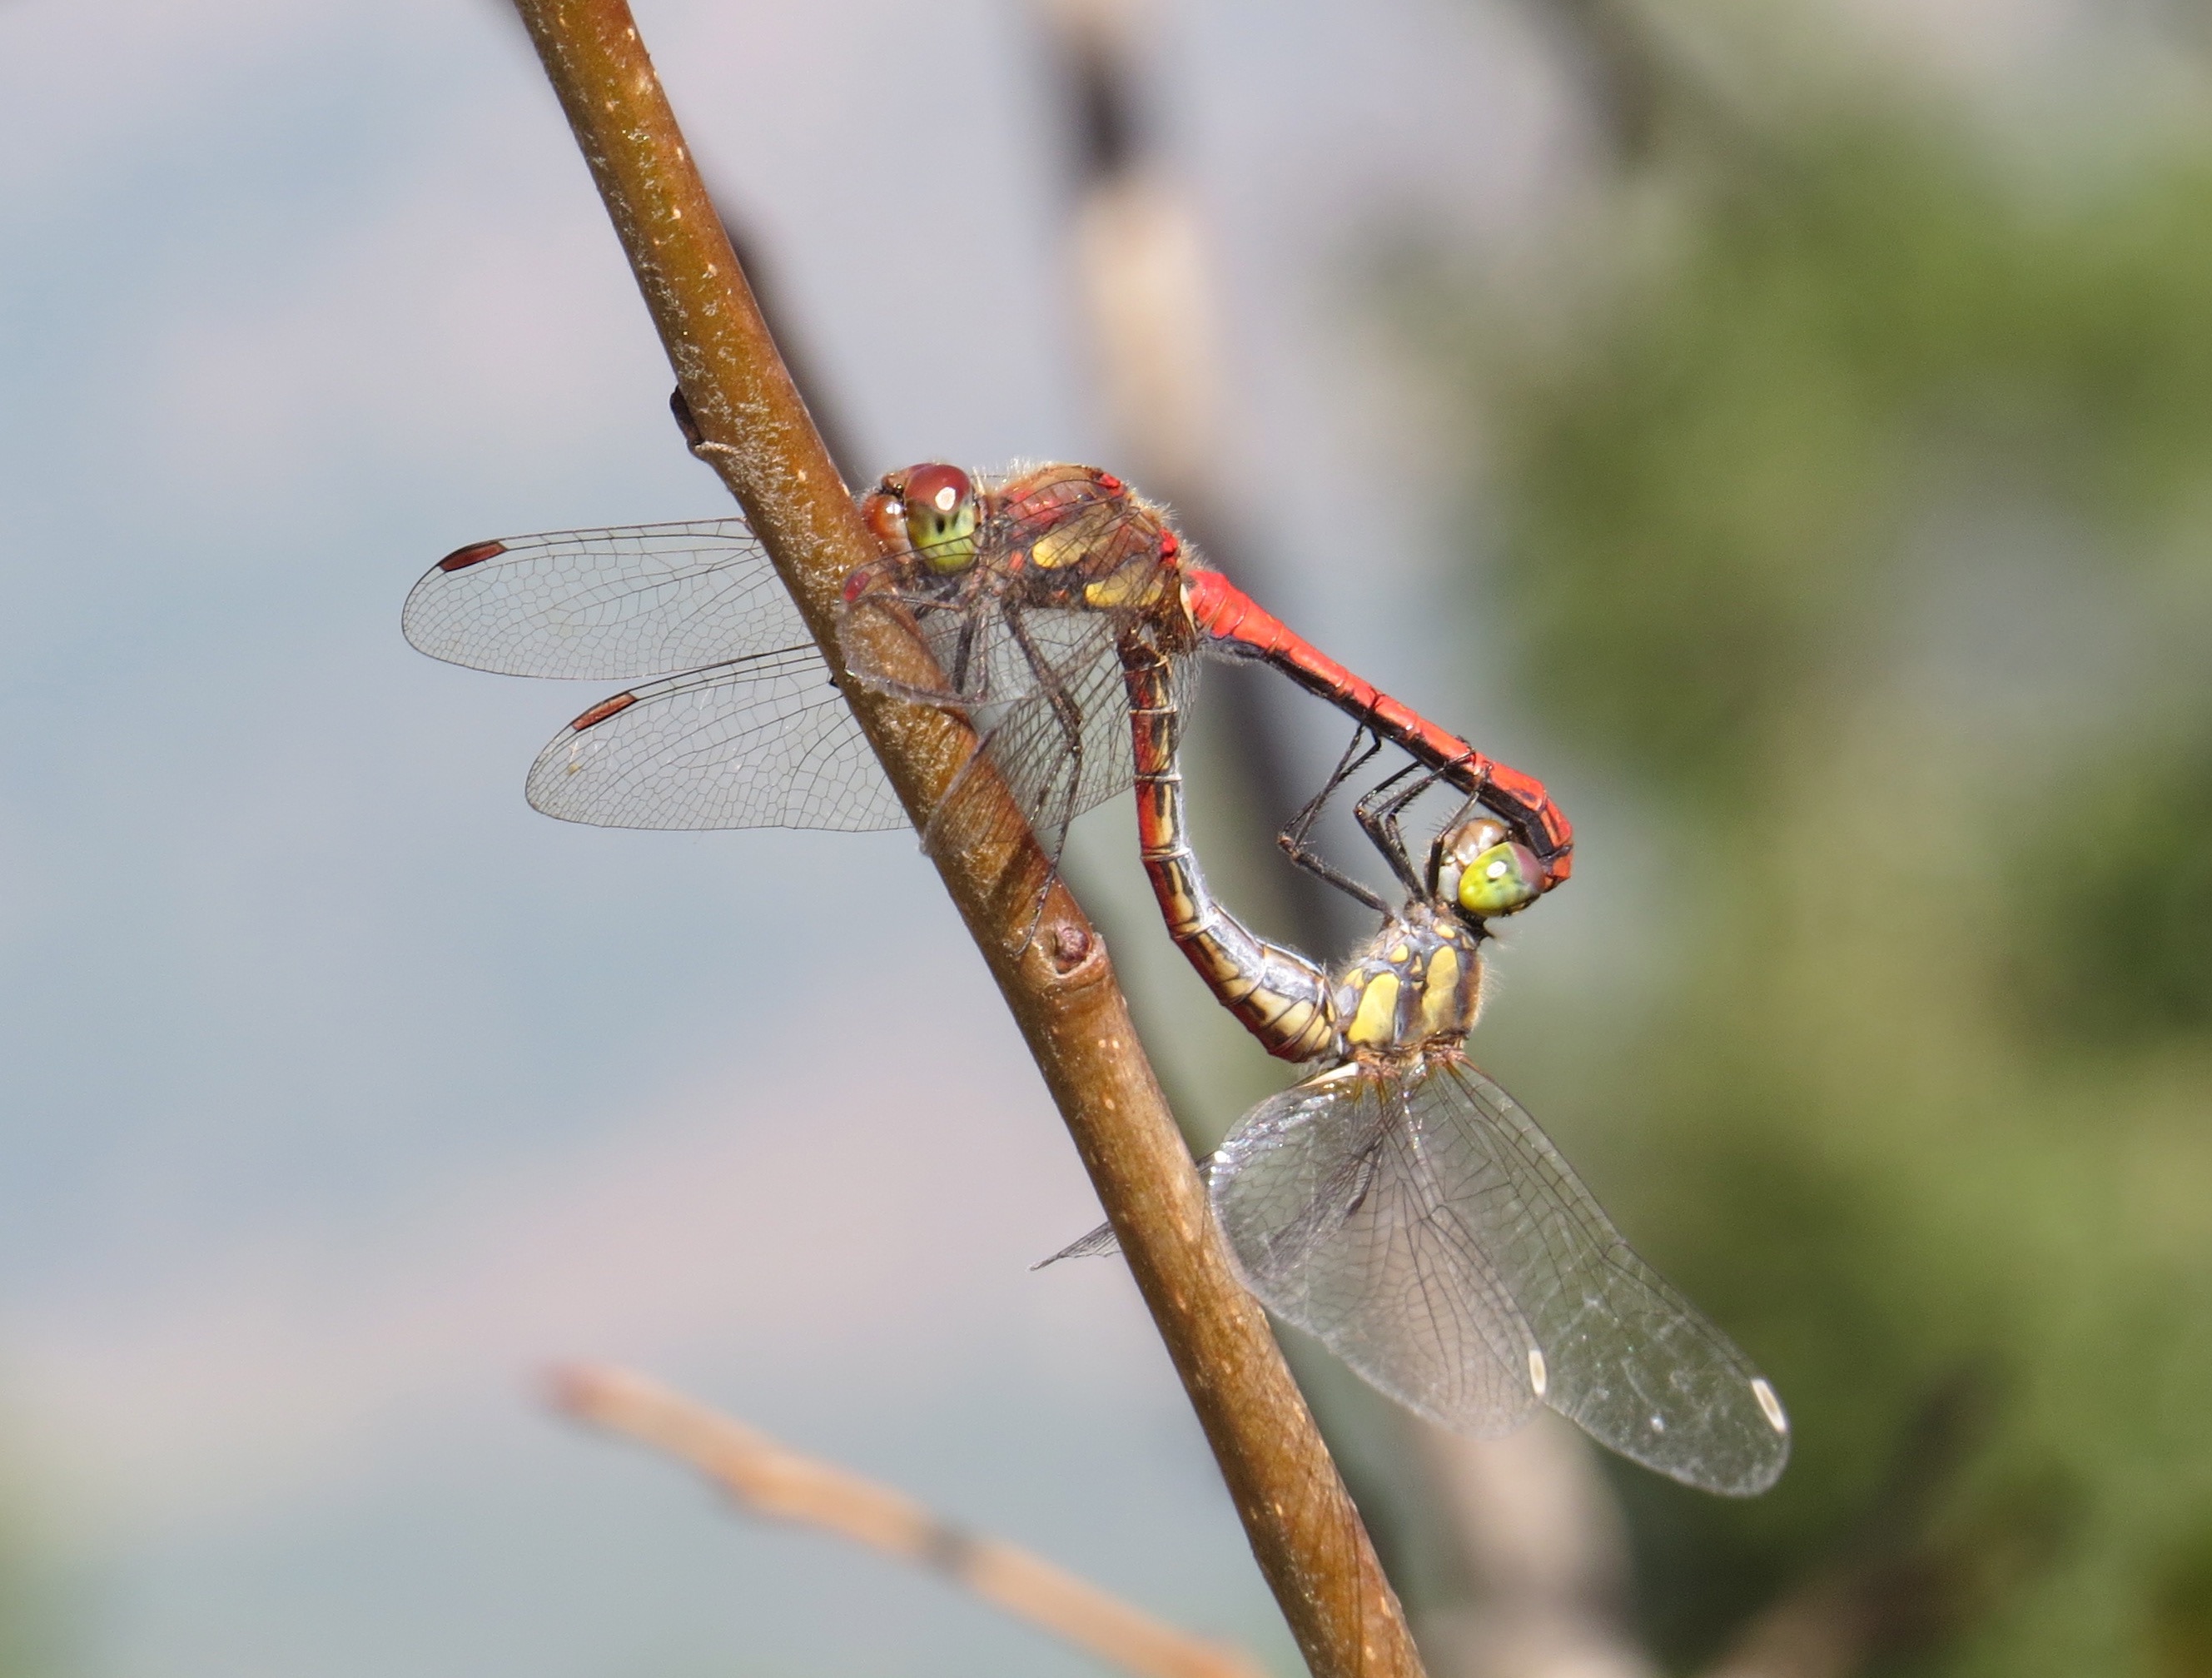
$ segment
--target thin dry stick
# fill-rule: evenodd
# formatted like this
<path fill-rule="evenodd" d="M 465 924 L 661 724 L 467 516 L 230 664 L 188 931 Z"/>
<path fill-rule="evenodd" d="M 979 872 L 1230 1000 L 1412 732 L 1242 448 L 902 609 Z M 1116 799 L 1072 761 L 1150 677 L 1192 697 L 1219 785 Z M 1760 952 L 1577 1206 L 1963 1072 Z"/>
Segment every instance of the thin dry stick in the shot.
<path fill-rule="evenodd" d="M 1421 1670 L 1400 1608 L 1260 1310 L 1236 1282 L 1190 1161 L 1133 1031 L 1102 945 L 1069 893 L 1054 886 L 1032 938 L 1025 937 L 1047 863 L 1017 820 L 1017 837 L 937 860 L 947 887 L 1000 988 L 1071 1133 L 1212 1447 L 1258 1560 L 1313 1671 L 1322 1678 L 1409 1678 Z M 764 328 L 623 0 L 516 0 L 634 269 L 688 404 L 717 466 L 777 567 L 828 660 L 843 678 L 833 622 L 842 578 L 875 550 Z M 920 818 L 934 806 L 974 743 L 965 728 L 941 711 L 889 702 L 845 681 L 846 692 L 909 813 Z"/>
<path fill-rule="evenodd" d="M 1265 1678 L 1261 1669 L 1239 1651 L 1178 1631 L 1017 1546 L 965 1533 L 904 1496 L 836 1466 L 798 1455 L 744 1424 L 635 1373 L 615 1368 L 575 1365 L 553 1371 L 553 1399 L 564 1412 L 682 1461 L 702 1472 L 756 1515 L 816 1527 L 897 1559 L 934 1571 L 994 1606 L 1141 1678 Z"/>

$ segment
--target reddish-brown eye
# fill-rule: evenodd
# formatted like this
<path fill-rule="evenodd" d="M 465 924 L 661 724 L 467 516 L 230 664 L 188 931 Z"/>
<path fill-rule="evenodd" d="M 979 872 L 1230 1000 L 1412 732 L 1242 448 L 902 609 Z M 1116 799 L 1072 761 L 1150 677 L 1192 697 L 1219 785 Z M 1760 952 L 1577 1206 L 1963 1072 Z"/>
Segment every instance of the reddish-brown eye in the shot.
<path fill-rule="evenodd" d="M 970 499 L 974 491 L 968 474 L 957 466 L 934 463 L 915 467 L 906 475 L 902 498 L 910 515 L 925 512 L 942 517 L 950 514 Z"/>

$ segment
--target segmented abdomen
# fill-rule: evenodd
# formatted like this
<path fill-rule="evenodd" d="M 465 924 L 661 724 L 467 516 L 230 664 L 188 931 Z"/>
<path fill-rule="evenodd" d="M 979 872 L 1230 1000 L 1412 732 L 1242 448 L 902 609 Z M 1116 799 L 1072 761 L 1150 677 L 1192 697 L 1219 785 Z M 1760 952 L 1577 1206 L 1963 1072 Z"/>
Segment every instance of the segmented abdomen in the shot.
<path fill-rule="evenodd" d="M 1123 641 L 1121 654 L 1131 718 L 1140 853 L 1169 932 L 1217 996 L 1273 1055 L 1300 1062 L 1340 1053 L 1327 974 L 1303 954 L 1256 936 L 1212 897 L 1188 839 L 1178 756 L 1180 715 L 1175 702 L 1171 663 L 1155 648 L 1133 635 Z"/>

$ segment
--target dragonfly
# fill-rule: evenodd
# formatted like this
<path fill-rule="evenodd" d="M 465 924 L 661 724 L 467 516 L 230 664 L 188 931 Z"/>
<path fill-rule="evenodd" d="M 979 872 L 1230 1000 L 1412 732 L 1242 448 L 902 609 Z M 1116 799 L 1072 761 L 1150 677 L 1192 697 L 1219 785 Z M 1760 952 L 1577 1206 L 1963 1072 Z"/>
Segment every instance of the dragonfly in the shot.
<path fill-rule="evenodd" d="M 994 836 L 980 824 L 1003 805 L 973 795 L 987 765 L 997 772 L 1055 866 L 1073 818 L 1130 785 L 1133 774 L 1117 647 L 1139 635 L 1183 666 L 1200 652 L 1261 660 L 1358 718 L 1492 810 L 1513 830 L 1546 891 L 1571 871 L 1572 829 L 1538 781 L 1491 759 L 1331 660 L 1196 558 L 1163 512 L 1109 472 L 1058 463 L 994 477 L 927 462 L 885 475 L 860 504 L 882 554 L 846 580 L 839 639 L 853 676 L 877 690 L 954 710 L 975 725 L 981 743 L 932 816 L 923 842 L 939 854 Z M 700 829 L 780 826 L 864 830 L 903 826 L 907 818 L 762 545 L 741 518 L 530 535 L 471 544 L 445 556 L 410 592 L 402 629 L 416 648 L 447 661 L 501 673 L 636 682 L 582 712 L 538 755 L 525 786 L 532 806 L 564 819 L 619 827 Z M 942 679 L 917 681 L 902 643 L 927 654 Z"/>
<path fill-rule="evenodd" d="M 1402 834 L 1402 813 L 1436 779 L 1405 768 L 1360 799 L 1354 814 L 1406 895 L 1399 906 L 1314 855 L 1310 836 L 1322 806 L 1380 746 L 1357 738 L 1329 782 L 1285 832 L 1285 848 L 1382 916 L 1382 927 L 1333 970 L 1253 933 L 1212 897 L 1186 833 L 1171 661 L 1139 644 L 1124 651 L 1144 861 L 1171 934 L 1213 992 L 1272 1053 L 1317 1068 L 1243 1117 L 1203 1167 L 1209 1198 L 1243 1281 L 1272 1312 L 1320 1339 L 1368 1382 L 1427 1420 L 1477 1437 L 1509 1432 L 1547 1404 L 1613 1450 L 1674 1479 L 1717 1494 L 1752 1496 L 1772 1485 L 1789 1457 L 1790 1424 L 1774 1389 L 1729 1340 L 1635 1253 L 1528 1113 L 1464 1052 L 1480 1008 L 1488 921 L 1526 901 L 1533 864 L 1500 823 L 1463 803 L 1416 863 Z M 1097 1231 L 1054 1257 L 1111 1249 L 1110 1234 Z"/>

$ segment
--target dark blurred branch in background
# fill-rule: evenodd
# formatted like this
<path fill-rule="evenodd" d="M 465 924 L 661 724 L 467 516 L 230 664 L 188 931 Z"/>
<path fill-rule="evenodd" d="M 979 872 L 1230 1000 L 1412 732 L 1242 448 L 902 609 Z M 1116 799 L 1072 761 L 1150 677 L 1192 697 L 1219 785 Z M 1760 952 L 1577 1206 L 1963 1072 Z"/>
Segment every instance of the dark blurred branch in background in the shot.
<path fill-rule="evenodd" d="M 1139 19 L 1125 0 L 1051 0 L 1042 9 L 1060 76 L 1073 171 L 1074 270 L 1091 364 L 1115 451 L 1114 467 L 1174 508 L 1177 526 L 1209 562 L 1244 587 L 1255 580 L 1250 554 L 1224 515 L 1219 472 L 1222 358 L 1204 239 L 1191 204 L 1156 159 L 1142 64 Z M 1209 672 L 1209 702 L 1194 713 L 1194 725 L 1228 746 L 1208 756 L 1225 781 L 1218 805 L 1254 819 L 1249 849 L 1273 843 L 1268 823 L 1285 821 L 1307 799 L 1280 696 L 1253 671 L 1227 667 Z M 1303 871 L 1271 869 L 1270 891 L 1279 901 L 1291 940 L 1311 949 L 1332 949 L 1343 931 L 1332 893 Z"/>
<path fill-rule="evenodd" d="M 1692 62 L 1686 43 L 1636 0 L 1532 0 L 1530 12 L 1561 52 L 1610 162 L 1621 173 L 1631 173 L 1654 161 L 1669 139 L 1693 134 L 1741 151 L 1753 137 L 1750 119 L 1715 78 Z"/>
<path fill-rule="evenodd" d="M 1544 1413 L 1517 1433 L 1498 1440 L 1469 1440 L 1425 1425 L 1415 1430 L 1415 1449 L 1446 1511 L 1465 1583 L 1465 1598 L 1425 1609 L 1416 1626 L 1431 1668 L 1458 1678 L 1648 1678 L 1656 1669 L 1632 1632 L 1632 1573 L 1626 1523 L 1584 1438 L 1563 1420 Z"/>
<path fill-rule="evenodd" d="M 1539 0 L 1536 14 L 1566 52 L 1588 107 L 1616 164 L 1632 166 L 1647 161 L 1657 145 L 1665 77 L 1645 21 L 1622 0 Z"/>
<path fill-rule="evenodd" d="M 1622 1520 L 1586 1445 L 1565 1432 L 1533 1428 L 1505 1441 L 1473 1442 L 1446 1433 L 1341 1381 L 1307 1379 L 1307 1390 L 1395 1581 L 1412 1602 L 1426 1660 L 1454 1678 L 1640 1678 L 1650 1663 L 1626 1633 L 1627 1562 Z M 1208 559 L 1244 585 L 1256 581 L 1250 548 L 1230 526 L 1221 485 L 1223 357 L 1204 240 L 1196 210 L 1156 153 L 1141 0 L 1050 0 L 1042 8 L 1059 65 L 1072 152 L 1075 267 L 1092 364 L 1116 450 L 1114 465 L 1174 505 L 1179 523 Z M 1278 685 L 1233 669 L 1218 673 L 1193 729 L 1212 731 L 1221 835 L 1239 878 L 1264 881 L 1291 939 L 1312 951 L 1336 950 L 1347 931 L 1342 901 L 1308 873 L 1280 866 L 1272 827 L 1307 797 Z M 1312 1347 L 1286 1347 L 1302 1375 L 1312 1368 Z M 1619 52 L 1624 100 L 1635 60 L 1625 44 Z"/>
<path fill-rule="evenodd" d="M 1139 1678 L 1266 1678 L 1263 1669 L 1238 1651 L 1180 1632 L 1024 1550 L 953 1527 L 908 1498 L 836 1466 L 796 1454 L 744 1425 L 633 1372 L 605 1366 L 571 1365 L 553 1371 L 551 1402 L 566 1414 L 686 1463 L 709 1479 L 749 1513 L 818 1529 L 934 1573 L 1003 1611 Z"/>
<path fill-rule="evenodd" d="M 787 297 L 774 266 L 763 264 L 761 243 L 753 237 L 750 225 L 731 210 L 729 198 L 719 192 L 713 195 L 716 211 L 769 333 L 781 351 L 787 371 L 801 395 L 826 450 L 848 485 L 857 488 L 872 483 L 877 475 L 861 459 L 844 411 L 828 393 L 807 336 L 794 331 Z"/>

